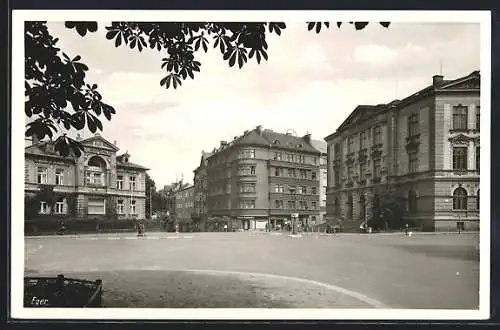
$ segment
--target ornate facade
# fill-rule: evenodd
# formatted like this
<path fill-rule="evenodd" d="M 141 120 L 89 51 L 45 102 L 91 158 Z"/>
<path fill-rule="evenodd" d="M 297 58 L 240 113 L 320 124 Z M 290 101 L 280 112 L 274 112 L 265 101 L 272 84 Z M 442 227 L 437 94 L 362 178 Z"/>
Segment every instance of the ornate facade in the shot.
<path fill-rule="evenodd" d="M 126 218 L 145 219 L 145 176 L 148 169 L 140 165 L 130 162 L 130 155 L 126 153 L 117 156 L 118 147 L 97 134 L 95 136 L 81 141 L 84 149 L 80 157 L 69 156 L 63 157 L 54 151 L 54 142 L 34 142 L 25 148 L 25 196 L 34 196 L 44 187 L 51 187 L 60 198 L 53 204 L 46 201 L 39 201 L 39 214 L 44 215 L 54 214 L 61 215 L 69 215 L 77 217 L 94 217 L 115 215 L 119 218 Z"/>
<path fill-rule="evenodd" d="M 325 138 L 328 144 L 328 169 L 327 216 L 330 221 L 340 222 L 348 229 L 357 229 L 371 217 L 373 205 L 379 202 L 379 195 L 389 192 L 406 200 L 406 212 L 403 221 L 431 231 L 446 230 L 479 230 L 480 112 L 480 73 L 476 71 L 469 75 L 455 80 L 444 80 L 442 76 L 434 76 L 431 85 L 404 99 L 374 106 L 361 105 L 356 108 L 335 133 Z"/>

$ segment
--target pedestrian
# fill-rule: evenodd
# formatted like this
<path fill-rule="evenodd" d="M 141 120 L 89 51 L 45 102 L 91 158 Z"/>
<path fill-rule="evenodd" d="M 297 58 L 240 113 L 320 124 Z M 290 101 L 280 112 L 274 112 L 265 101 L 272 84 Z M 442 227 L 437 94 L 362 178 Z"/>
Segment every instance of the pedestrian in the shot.
<path fill-rule="evenodd" d="M 228 225 L 226 224 L 224 224 L 224 231 L 227 232 L 228 230 Z"/>
<path fill-rule="evenodd" d="M 409 227 L 408 223 L 406 223 L 405 228 L 405 236 L 408 236 L 408 231 Z"/>

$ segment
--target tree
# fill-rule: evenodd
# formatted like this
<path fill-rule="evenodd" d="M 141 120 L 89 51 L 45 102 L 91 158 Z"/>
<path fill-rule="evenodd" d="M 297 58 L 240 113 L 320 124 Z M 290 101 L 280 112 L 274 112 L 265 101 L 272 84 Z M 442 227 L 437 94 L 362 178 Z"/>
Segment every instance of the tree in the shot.
<path fill-rule="evenodd" d="M 401 228 L 403 225 L 402 221 L 406 211 L 406 198 L 399 196 L 395 191 L 387 190 L 377 193 L 374 197 L 372 212 L 372 217 L 368 221 L 368 226 L 376 230 L 392 228 Z"/>
<path fill-rule="evenodd" d="M 146 173 L 145 183 L 146 195 L 145 209 L 146 217 L 150 219 L 150 216 L 154 210 L 153 205 L 153 198 L 156 193 L 157 195 L 155 183 L 154 181 L 148 173 Z"/>
<path fill-rule="evenodd" d="M 55 150 L 65 157 L 71 153 L 77 157 L 81 156 L 82 145 L 77 141 L 67 136 L 65 132 L 73 128 L 79 130 L 87 128 L 93 133 L 104 128 L 100 119 L 102 115 L 109 121 L 116 112 L 115 108 L 104 102 L 96 84 L 86 81 L 86 73 L 89 69 L 81 60 L 81 56 L 71 57 L 56 47 L 58 39 L 51 36 L 44 21 L 25 22 L 25 114 L 34 120 L 27 124 L 26 136 L 36 136 L 40 139 L 53 138 L 55 133 L 63 133 L 56 139 Z M 259 64 L 263 59 L 268 60 L 266 36 L 274 33 L 280 36 L 286 25 L 282 22 L 228 22 L 224 23 L 218 22 L 185 23 L 179 22 L 112 22 L 106 29 L 106 38 L 114 43 L 116 47 L 129 47 L 140 52 L 149 47 L 165 54 L 160 67 L 166 71 L 165 77 L 160 80 L 160 85 L 166 88 L 182 86 L 182 81 L 188 78 L 194 79 L 195 74 L 200 72 L 201 63 L 195 59 L 195 52 L 202 49 L 206 53 L 210 44 L 219 49 L 225 61 L 232 67 L 237 64 L 240 69 L 250 59 L 254 58 Z M 64 26 L 74 30 L 83 37 L 98 30 L 98 22 L 83 22 L 67 21 Z M 330 22 L 308 22 L 307 28 L 318 33 L 324 28 L 330 28 Z M 348 22 L 354 25 L 356 30 L 364 29 L 369 22 Z M 388 27 L 390 22 L 380 22 L 381 26 Z M 337 27 L 341 28 L 342 22 L 336 22 Z"/>

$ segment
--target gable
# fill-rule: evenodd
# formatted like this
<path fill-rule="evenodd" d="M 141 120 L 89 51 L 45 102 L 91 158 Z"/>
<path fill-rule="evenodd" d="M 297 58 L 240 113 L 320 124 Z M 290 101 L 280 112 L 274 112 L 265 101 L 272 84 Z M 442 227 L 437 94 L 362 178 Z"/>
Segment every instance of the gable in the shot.
<path fill-rule="evenodd" d="M 100 135 L 96 135 L 96 136 L 86 139 L 82 141 L 81 142 L 82 145 L 90 147 L 106 149 L 114 151 L 118 151 L 120 149 L 119 148 L 105 139 L 101 136 Z"/>
<path fill-rule="evenodd" d="M 473 72 L 473 74 L 463 78 L 455 80 L 449 83 L 445 84 L 438 89 L 443 90 L 457 90 L 455 89 L 464 90 L 479 90 L 480 88 L 480 78 L 479 74 L 474 74 Z"/>
<path fill-rule="evenodd" d="M 348 127 L 364 121 L 370 117 L 377 113 L 381 110 L 383 105 L 374 106 L 366 105 L 359 105 L 355 109 L 348 117 L 339 127 L 336 131 L 341 131 Z"/>

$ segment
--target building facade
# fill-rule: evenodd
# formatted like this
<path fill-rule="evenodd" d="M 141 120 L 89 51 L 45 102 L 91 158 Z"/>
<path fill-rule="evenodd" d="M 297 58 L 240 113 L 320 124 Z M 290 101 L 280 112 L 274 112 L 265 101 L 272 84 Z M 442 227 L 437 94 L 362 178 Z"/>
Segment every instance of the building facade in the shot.
<path fill-rule="evenodd" d="M 319 161 L 319 167 L 320 165 L 319 173 L 320 189 L 319 198 L 320 212 L 320 216 L 316 224 L 322 224 L 326 222 L 326 207 L 327 199 L 326 195 L 327 189 L 327 176 L 328 178 L 327 172 L 328 168 L 327 151 L 327 143 L 324 141 L 312 140 L 312 144 L 315 148 L 321 152 L 321 155 Z"/>
<path fill-rule="evenodd" d="M 480 110 L 480 73 L 476 71 L 469 75 L 453 80 L 444 80 L 442 76 L 434 76 L 431 85 L 404 99 L 374 106 L 359 105 L 333 134 L 325 138 L 328 146 L 327 218 L 333 222 L 341 222 L 345 229 L 357 229 L 372 217 L 373 206 L 380 202 L 380 196 L 389 194 L 405 198 L 406 210 L 402 223 L 409 223 L 429 231 L 452 230 L 479 230 Z"/>
<path fill-rule="evenodd" d="M 210 221 L 219 223 L 230 224 L 232 228 L 258 230 L 265 229 L 266 225 L 272 228 L 283 227 L 290 224 L 292 213 L 298 214 L 299 222 L 304 226 L 313 225 L 319 220 L 320 214 L 319 198 L 320 190 L 320 152 L 312 146 L 310 134 L 299 138 L 290 133 L 284 135 L 259 126 L 253 130 L 246 132 L 229 143 L 223 140 L 208 158 L 207 170 L 208 182 L 208 213 Z"/>
<path fill-rule="evenodd" d="M 205 226 L 208 219 L 208 189 L 207 166 L 207 159 L 212 154 L 202 151 L 202 156 L 200 161 L 200 165 L 194 170 L 194 206 L 192 218 L 199 224 L 201 230 L 205 230 Z"/>
<path fill-rule="evenodd" d="M 190 224 L 192 221 L 192 216 L 194 208 L 194 186 L 184 186 L 175 192 L 175 218 L 178 223 L 186 224 Z"/>
<path fill-rule="evenodd" d="M 68 156 L 63 158 L 54 149 L 54 142 L 41 142 L 34 140 L 25 147 L 25 196 L 30 197 L 37 195 L 43 188 L 50 187 L 59 198 L 52 206 L 50 201 L 37 201 L 38 215 L 67 215 L 84 218 L 114 215 L 118 218 L 126 218 L 145 219 L 145 179 L 147 168 L 131 162 L 128 152 L 117 156 L 118 147 L 97 134 L 93 137 L 80 141 L 84 148 L 81 157 Z"/>

